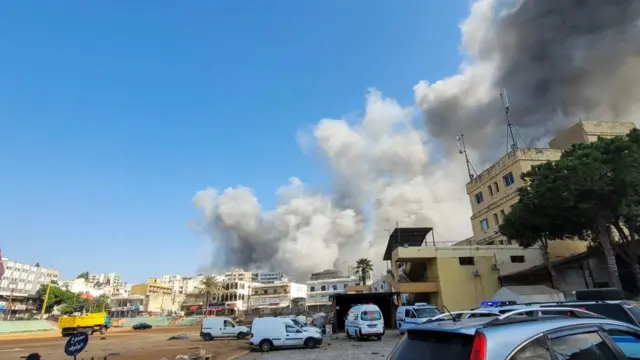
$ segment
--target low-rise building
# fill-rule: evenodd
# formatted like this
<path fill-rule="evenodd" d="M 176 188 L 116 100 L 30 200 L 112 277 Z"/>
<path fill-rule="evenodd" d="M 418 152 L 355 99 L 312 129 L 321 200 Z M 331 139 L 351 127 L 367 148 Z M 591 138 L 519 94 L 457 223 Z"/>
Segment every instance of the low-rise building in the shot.
<path fill-rule="evenodd" d="M 360 284 L 358 277 L 344 277 L 341 273 L 334 270 L 326 270 L 321 273 L 312 274 L 310 280 L 306 282 L 307 288 L 307 296 L 306 303 L 310 312 L 329 312 L 332 301 L 331 297 L 332 295 L 345 293 L 348 287 Z"/>
<path fill-rule="evenodd" d="M 137 317 L 140 313 L 145 312 L 145 302 L 148 298 L 146 296 L 138 295 L 131 295 L 129 296 L 115 296 L 110 299 L 110 315 L 114 318 L 130 318 Z"/>
<path fill-rule="evenodd" d="M 116 273 L 102 273 L 98 274 L 89 274 L 88 283 L 95 284 L 107 285 L 112 286 L 119 286 L 122 284 L 120 276 Z"/>
<path fill-rule="evenodd" d="M 444 305 L 452 311 L 478 307 L 482 301 L 490 299 L 500 288 L 500 276 L 520 271 L 543 263 L 542 249 L 535 247 L 524 249 L 515 245 L 469 246 L 428 246 L 424 240 L 432 228 L 399 228 L 392 231 L 383 259 L 391 262 L 391 272 L 385 278 L 394 293 L 407 294 L 407 297 L 398 296 L 398 304 L 406 300 L 410 303 L 425 302 L 440 306 Z"/>
<path fill-rule="evenodd" d="M 77 279 L 60 281 L 58 284 L 59 288 L 78 294 L 89 294 L 94 297 L 97 297 L 103 295 L 108 287 L 103 287 L 97 288 L 95 283 L 88 282 L 83 278 L 75 278 Z"/>
<path fill-rule="evenodd" d="M 147 313 L 156 314 L 164 314 L 173 312 L 175 308 L 176 294 L 171 286 L 164 284 L 158 279 L 149 279 L 146 283 L 131 285 L 130 295 L 144 296 L 144 300 L 143 311 Z"/>
<path fill-rule="evenodd" d="M 283 308 L 296 309 L 300 309 L 304 307 L 305 300 L 307 296 L 307 285 L 290 282 L 280 282 L 282 283 L 264 284 L 254 284 L 251 290 L 250 306 L 254 313 L 273 313 L 280 312 Z"/>

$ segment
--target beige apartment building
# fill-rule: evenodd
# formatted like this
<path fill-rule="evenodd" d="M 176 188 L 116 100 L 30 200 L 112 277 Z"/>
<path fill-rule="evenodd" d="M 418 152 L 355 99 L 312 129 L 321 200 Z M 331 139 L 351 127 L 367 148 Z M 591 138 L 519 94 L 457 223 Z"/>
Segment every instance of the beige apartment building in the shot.
<path fill-rule="evenodd" d="M 568 129 L 560 133 L 549 142 L 550 148 L 520 148 L 514 149 L 505 155 L 466 184 L 466 189 L 472 208 L 472 214 L 471 219 L 473 231 L 473 237 L 456 245 L 500 245 L 507 244 L 507 240 L 499 233 L 498 228 L 511 208 L 518 200 L 517 189 L 524 185 L 520 175 L 530 170 L 534 166 L 549 161 L 559 160 L 563 149 L 569 148 L 573 144 L 595 141 L 600 137 L 610 137 L 624 135 L 634 128 L 635 124 L 627 123 L 586 122 L 580 121 Z M 583 247 L 584 244 L 576 242 L 565 246 L 576 247 Z M 570 251 L 561 251 L 570 253 L 581 250 L 577 248 Z"/>
<path fill-rule="evenodd" d="M 152 278 L 145 283 L 141 284 L 132 285 L 130 292 L 130 296 L 139 296 L 144 298 L 143 305 L 141 311 L 154 314 L 160 314 L 172 312 L 177 310 L 175 304 L 177 294 L 170 285 L 163 284 L 161 280 Z"/>

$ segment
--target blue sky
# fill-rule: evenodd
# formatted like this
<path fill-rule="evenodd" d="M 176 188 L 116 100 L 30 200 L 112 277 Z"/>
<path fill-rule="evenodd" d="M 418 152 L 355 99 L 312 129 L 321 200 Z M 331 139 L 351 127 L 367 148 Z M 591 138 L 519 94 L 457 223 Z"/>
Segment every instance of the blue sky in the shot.
<path fill-rule="evenodd" d="M 195 193 L 209 185 L 221 188 L 241 184 L 253 188 L 265 207 L 274 206 L 274 191 L 292 175 L 320 187 L 327 180 L 318 162 L 299 150 L 295 133 L 324 117 L 339 117 L 362 110 L 366 88 L 375 87 L 406 105 L 413 102 L 412 86 L 421 79 L 434 81 L 456 72 L 460 60 L 458 23 L 468 15 L 468 0 L 408 0 L 393 2 L 380 0 L 266 1 L 22 1 L 0 3 L 0 234 L 0 247 L 10 259 L 59 268 L 65 280 L 82 271 L 121 273 L 126 281 L 134 282 L 169 273 L 191 274 L 207 260 L 202 239 L 188 227 L 199 214 L 190 201 Z"/>

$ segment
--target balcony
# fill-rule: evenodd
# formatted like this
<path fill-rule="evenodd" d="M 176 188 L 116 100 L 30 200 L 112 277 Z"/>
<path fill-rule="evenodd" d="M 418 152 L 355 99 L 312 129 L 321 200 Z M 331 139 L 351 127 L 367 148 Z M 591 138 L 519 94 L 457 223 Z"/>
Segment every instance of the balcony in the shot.
<path fill-rule="evenodd" d="M 385 278 L 388 281 L 392 288 L 393 292 L 404 293 L 434 293 L 439 291 L 438 279 L 434 278 L 426 278 L 425 281 L 413 282 L 396 282 L 391 275 L 388 274 Z"/>

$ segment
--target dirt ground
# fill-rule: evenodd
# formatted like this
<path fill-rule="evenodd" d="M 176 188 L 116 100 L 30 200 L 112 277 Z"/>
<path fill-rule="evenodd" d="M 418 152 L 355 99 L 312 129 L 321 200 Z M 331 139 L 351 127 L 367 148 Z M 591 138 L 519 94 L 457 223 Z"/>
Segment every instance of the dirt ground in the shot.
<path fill-rule="evenodd" d="M 245 353 L 248 349 L 247 340 L 217 340 L 209 342 L 202 341 L 199 337 L 199 327 L 168 327 L 136 332 L 128 329 L 110 331 L 103 337 L 97 334 L 91 336 L 87 348 L 76 358 L 80 360 L 101 359 L 126 360 L 158 360 L 162 359 L 173 360 L 179 354 L 188 355 L 201 349 L 212 355 L 212 360 L 226 360 Z M 37 352 L 41 355 L 43 360 L 66 360 L 71 359 L 64 354 L 64 346 L 67 339 L 60 336 L 52 337 L 52 334 L 35 334 L 31 336 L 26 334 L 15 336 L 0 336 L 0 360 L 19 359 L 33 352 Z M 184 332 L 189 335 L 189 340 L 167 340 L 168 336 Z"/>

